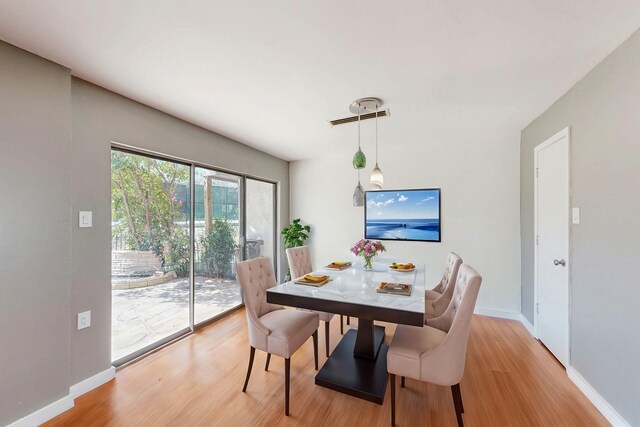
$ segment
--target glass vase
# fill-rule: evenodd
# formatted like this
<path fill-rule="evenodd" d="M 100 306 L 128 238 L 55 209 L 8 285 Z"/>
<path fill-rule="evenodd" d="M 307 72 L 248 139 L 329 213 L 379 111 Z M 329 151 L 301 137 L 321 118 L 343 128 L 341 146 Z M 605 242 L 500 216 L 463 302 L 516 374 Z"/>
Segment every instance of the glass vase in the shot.
<path fill-rule="evenodd" d="M 373 269 L 373 265 L 372 260 L 373 262 L 373 257 L 371 256 L 363 256 L 362 262 L 362 266 L 363 270 L 368 271 L 374 270 Z"/>

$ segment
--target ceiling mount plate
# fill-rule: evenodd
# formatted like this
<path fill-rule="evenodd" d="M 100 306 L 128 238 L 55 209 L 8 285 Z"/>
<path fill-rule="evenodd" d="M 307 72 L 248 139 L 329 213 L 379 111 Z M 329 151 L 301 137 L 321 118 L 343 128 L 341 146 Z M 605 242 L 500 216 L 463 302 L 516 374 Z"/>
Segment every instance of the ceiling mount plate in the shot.
<path fill-rule="evenodd" d="M 378 110 L 383 106 L 383 101 L 379 98 L 371 97 L 359 98 L 349 105 L 349 111 L 353 114 L 363 114 L 374 113 Z"/>

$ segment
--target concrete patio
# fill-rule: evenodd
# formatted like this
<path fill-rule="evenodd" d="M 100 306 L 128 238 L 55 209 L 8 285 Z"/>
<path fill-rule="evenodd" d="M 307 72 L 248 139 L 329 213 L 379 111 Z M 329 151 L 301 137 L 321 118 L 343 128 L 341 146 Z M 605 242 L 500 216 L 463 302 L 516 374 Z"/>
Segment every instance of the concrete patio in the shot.
<path fill-rule="evenodd" d="M 189 278 L 180 278 L 161 284 L 142 288 L 112 291 L 112 360 L 117 360 L 133 352 L 145 347 L 189 326 Z M 235 307 L 241 303 L 240 287 L 237 281 L 217 279 L 197 276 L 195 282 L 195 324 Z"/>

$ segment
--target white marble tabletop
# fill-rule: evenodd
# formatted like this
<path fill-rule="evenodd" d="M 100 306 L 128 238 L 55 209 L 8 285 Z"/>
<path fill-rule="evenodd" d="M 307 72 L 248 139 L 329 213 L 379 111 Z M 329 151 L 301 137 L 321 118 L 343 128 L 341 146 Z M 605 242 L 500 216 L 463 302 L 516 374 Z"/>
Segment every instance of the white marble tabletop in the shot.
<path fill-rule="evenodd" d="M 375 257 L 373 264 L 373 271 L 363 271 L 360 259 L 353 260 L 352 266 L 342 271 L 330 270 L 325 267 L 315 269 L 311 274 L 320 275 L 328 275 L 332 278 L 330 282 L 321 287 L 302 285 L 290 281 L 269 289 L 268 292 L 292 296 L 312 298 L 319 300 L 342 302 L 380 308 L 424 314 L 425 309 L 424 300 L 425 277 L 423 264 L 412 261 L 416 267 L 413 272 L 403 272 L 395 271 L 388 269 L 392 262 L 409 262 Z M 376 288 L 383 282 L 395 282 L 413 285 L 412 294 L 408 296 L 384 294 L 376 292 Z"/>

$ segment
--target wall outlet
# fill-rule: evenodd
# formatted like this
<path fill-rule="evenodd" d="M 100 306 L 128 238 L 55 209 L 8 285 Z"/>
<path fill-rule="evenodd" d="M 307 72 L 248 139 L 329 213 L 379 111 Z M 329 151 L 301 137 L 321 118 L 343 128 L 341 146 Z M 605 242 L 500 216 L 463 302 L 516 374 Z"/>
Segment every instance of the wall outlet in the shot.
<path fill-rule="evenodd" d="M 572 223 L 575 224 L 579 224 L 580 222 L 580 211 L 579 207 L 573 207 L 572 210 Z"/>
<path fill-rule="evenodd" d="M 77 318 L 77 329 L 80 330 L 88 327 L 91 326 L 91 311 L 84 311 L 86 312 L 78 313 Z"/>

